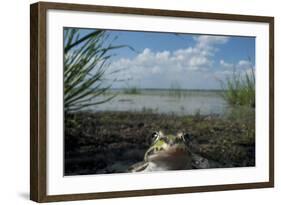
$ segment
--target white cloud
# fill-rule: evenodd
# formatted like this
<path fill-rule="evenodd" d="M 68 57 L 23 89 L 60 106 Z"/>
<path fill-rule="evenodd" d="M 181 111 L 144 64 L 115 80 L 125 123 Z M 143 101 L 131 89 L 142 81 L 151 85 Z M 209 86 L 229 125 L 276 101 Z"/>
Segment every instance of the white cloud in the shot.
<path fill-rule="evenodd" d="M 237 68 L 240 70 L 247 69 L 253 67 L 251 62 L 247 60 L 240 60 L 237 64 Z"/>
<path fill-rule="evenodd" d="M 252 65 L 251 61 L 242 59 L 235 63 L 233 63 L 225 62 L 224 60 L 220 60 L 220 64 L 221 68 L 217 71 L 215 73 L 216 78 L 223 80 L 225 78 L 233 75 L 233 72 L 237 72 L 238 74 L 242 76 L 248 74 L 252 75 L 252 72 L 256 72 L 255 71 L 253 64 Z"/>
<path fill-rule="evenodd" d="M 228 69 L 226 70 L 233 69 L 234 68 L 234 64 L 225 62 L 225 61 L 221 59 L 220 62 L 220 66 L 224 69 Z"/>
<path fill-rule="evenodd" d="M 145 82 L 150 80 L 156 83 L 155 80 L 155 76 L 157 75 L 159 79 L 165 79 L 166 83 L 169 84 L 177 78 L 180 80 L 187 81 L 195 75 L 191 72 L 210 71 L 214 62 L 213 59 L 214 54 L 218 51 L 217 46 L 225 43 L 228 41 L 228 37 L 216 36 L 206 36 L 202 35 L 198 37 L 194 37 L 195 45 L 185 48 L 180 49 L 173 51 L 167 51 L 167 50 L 155 52 L 148 48 L 146 48 L 140 53 L 136 56 L 132 58 L 122 58 L 112 63 L 110 68 L 113 70 L 116 69 L 123 69 L 125 70 L 119 73 L 119 78 L 127 78 L 131 79 L 132 83 L 137 83 L 141 81 Z M 156 87 L 158 85 L 153 85 Z"/>
<path fill-rule="evenodd" d="M 227 43 L 227 42 L 229 38 L 224 36 L 214 36 L 206 35 L 202 35 L 198 37 L 196 37 L 194 38 L 197 43 L 196 44 L 196 48 L 200 50 L 201 50 L 202 53 L 206 53 L 204 54 L 207 55 L 213 56 L 216 51 L 218 50 L 216 46 L 218 45 Z"/>
<path fill-rule="evenodd" d="M 242 70 L 252 69 L 253 65 L 249 60 L 240 60 L 236 63 L 232 63 L 226 62 L 222 59 L 221 58 L 220 63 L 219 61 L 222 70 L 234 70 L 234 69 L 238 71 L 244 71 Z"/>
<path fill-rule="evenodd" d="M 198 42 L 197 46 L 200 47 L 210 46 L 218 44 L 223 44 L 227 42 L 229 38 L 225 36 L 216 36 L 206 35 L 202 35 L 198 37 L 193 38 Z"/>

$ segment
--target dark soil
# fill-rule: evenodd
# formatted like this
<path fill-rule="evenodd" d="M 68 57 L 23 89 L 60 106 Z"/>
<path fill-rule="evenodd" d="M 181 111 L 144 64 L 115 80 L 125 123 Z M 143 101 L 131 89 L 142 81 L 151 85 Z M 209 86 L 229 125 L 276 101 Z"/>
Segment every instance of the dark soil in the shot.
<path fill-rule="evenodd" d="M 178 116 L 148 113 L 116 112 L 100 112 L 96 113 L 84 112 L 83 113 L 67 114 L 65 117 L 65 175 L 99 174 L 106 173 L 119 173 L 126 172 L 129 167 L 133 164 L 142 161 L 145 152 L 150 144 L 150 137 L 152 132 L 161 130 L 165 133 L 170 134 L 175 134 L 180 131 L 191 134 L 194 138 L 195 146 L 192 148 L 194 152 L 208 159 L 213 164 L 211 168 L 226 167 L 236 167 L 255 166 L 255 126 L 254 118 L 246 119 L 238 119 L 224 118 L 217 116 Z"/>

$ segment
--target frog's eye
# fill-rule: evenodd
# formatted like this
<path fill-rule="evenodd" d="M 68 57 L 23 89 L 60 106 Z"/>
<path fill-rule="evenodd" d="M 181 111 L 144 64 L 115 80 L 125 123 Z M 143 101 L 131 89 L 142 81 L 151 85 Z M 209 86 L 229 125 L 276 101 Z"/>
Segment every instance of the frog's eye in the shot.
<path fill-rule="evenodd" d="M 154 132 L 152 135 L 152 138 L 153 140 L 158 138 L 159 136 L 158 132 Z"/>
<path fill-rule="evenodd" d="M 158 132 L 153 132 L 150 138 L 151 143 L 152 143 L 159 139 L 160 136 Z"/>
<path fill-rule="evenodd" d="M 183 138 L 185 142 L 189 144 L 193 142 L 194 138 L 190 133 L 187 133 L 183 135 L 182 138 Z"/>

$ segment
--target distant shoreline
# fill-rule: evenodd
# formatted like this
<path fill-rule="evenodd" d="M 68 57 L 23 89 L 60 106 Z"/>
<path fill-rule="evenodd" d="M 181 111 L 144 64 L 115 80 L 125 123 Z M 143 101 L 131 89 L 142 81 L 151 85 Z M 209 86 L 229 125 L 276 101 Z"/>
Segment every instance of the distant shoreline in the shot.
<path fill-rule="evenodd" d="M 164 88 L 136 88 L 141 91 L 141 90 L 146 91 L 169 91 L 173 90 L 194 92 L 223 92 L 227 91 L 224 89 L 180 89 Z M 111 90 L 116 91 L 123 91 L 129 88 L 110 88 L 109 91 Z"/>

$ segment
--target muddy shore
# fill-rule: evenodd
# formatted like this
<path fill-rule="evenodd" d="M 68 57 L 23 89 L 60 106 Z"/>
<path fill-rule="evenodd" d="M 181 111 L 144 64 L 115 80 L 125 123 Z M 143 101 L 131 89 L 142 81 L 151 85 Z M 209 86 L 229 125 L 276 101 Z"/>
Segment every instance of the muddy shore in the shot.
<path fill-rule="evenodd" d="M 185 116 L 168 115 L 142 112 L 79 112 L 65 115 L 65 145 L 64 149 L 65 161 L 64 167 L 65 175 L 101 174 L 106 173 L 120 173 L 124 172 L 133 164 L 142 161 L 145 152 L 151 143 L 149 137 L 151 132 L 161 130 L 165 133 L 169 133 L 174 134 L 180 131 L 192 134 L 197 144 L 193 151 L 214 163 L 211 168 L 226 167 L 242 167 L 255 165 L 255 125 L 253 117 L 240 118 L 222 117 L 213 115 L 203 116 L 199 115 Z"/>

